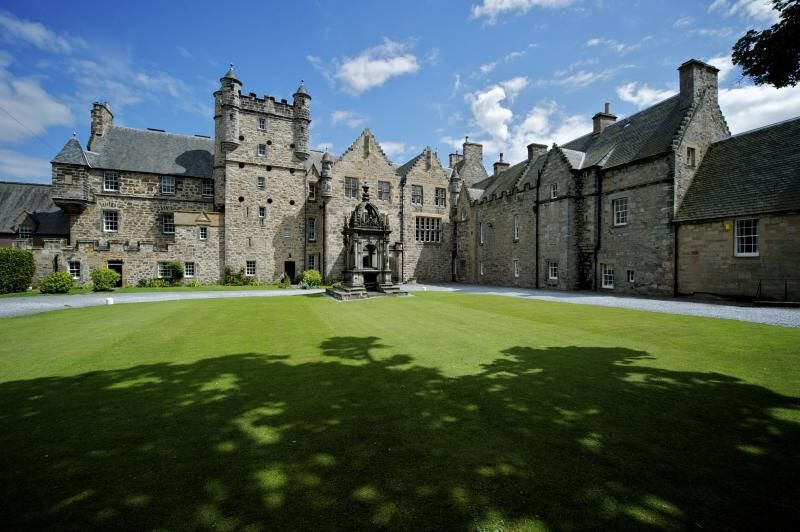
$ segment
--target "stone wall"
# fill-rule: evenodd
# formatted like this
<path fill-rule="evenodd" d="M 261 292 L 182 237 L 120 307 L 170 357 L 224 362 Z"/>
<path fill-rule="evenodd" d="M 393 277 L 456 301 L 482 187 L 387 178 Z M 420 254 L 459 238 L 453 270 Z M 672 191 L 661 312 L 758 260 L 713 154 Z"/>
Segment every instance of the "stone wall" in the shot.
<path fill-rule="evenodd" d="M 759 280 L 763 280 L 761 297 L 765 299 L 783 299 L 785 287 L 789 289 L 789 298 L 797 301 L 800 297 L 800 213 L 745 216 L 759 220 L 759 255 L 755 257 L 737 257 L 734 253 L 734 218 L 695 223 L 683 223 L 678 228 L 678 292 L 682 294 L 707 293 L 719 295 L 752 298 L 756 296 Z M 794 280 L 785 283 L 788 278 Z"/>
<path fill-rule="evenodd" d="M 575 240 L 576 235 L 575 218 L 576 207 L 575 203 L 576 193 L 575 182 L 569 164 L 559 149 L 553 149 L 549 153 L 540 178 L 540 182 L 537 215 L 539 227 L 539 288 L 574 289 L 577 283 L 576 253 Z M 550 262 L 559 264 L 557 279 L 549 279 L 548 266 Z M 557 188 L 556 198 L 552 197 L 551 188 L 554 184 Z M 530 198 L 535 201 L 533 194 Z"/>

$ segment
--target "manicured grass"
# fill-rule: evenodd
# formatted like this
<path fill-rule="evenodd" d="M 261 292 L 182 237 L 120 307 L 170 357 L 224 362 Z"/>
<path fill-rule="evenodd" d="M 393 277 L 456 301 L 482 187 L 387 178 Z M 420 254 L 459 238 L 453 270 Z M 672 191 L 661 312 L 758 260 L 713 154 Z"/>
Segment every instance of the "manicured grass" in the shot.
<path fill-rule="evenodd" d="M 273 290 L 282 289 L 281 285 L 272 285 L 246 286 L 213 285 L 192 286 L 176 286 L 159 288 L 157 287 L 123 287 L 114 289 L 113 293 L 166 292 L 182 292 L 205 291 L 227 291 L 250 290 Z M 61 297 L 68 295 L 90 294 L 94 293 L 90 287 L 81 287 L 74 287 L 69 294 L 43 294 L 37 290 L 33 290 L 25 292 L 6 294 L 0 294 L 0 298 L 17 297 L 26 297 L 43 295 Z"/>
<path fill-rule="evenodd" d="M 684 529 L 798 530 L 800 422 L 800 330 L 729 321 L 486 296 L 428 293 L 407 298 L 338 303 L 321 296 L 194 301 L 95 307 L 0 320 L 0 523 L 8 530 L 170 529 L 273 530 L 390 528 L 407 530 Z"/>

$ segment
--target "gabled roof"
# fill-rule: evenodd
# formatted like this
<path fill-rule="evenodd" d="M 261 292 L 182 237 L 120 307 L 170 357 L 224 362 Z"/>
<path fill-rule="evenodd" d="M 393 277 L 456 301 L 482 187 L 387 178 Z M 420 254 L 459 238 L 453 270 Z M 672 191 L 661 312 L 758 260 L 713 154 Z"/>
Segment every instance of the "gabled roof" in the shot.
<path fill-rule="evenodd" d="M 305 161 L 305 165 L 306 171 L 311 171 L 312 168 L 316 169 L 317 173 L 321 173 L 322 168 L 321 165 L 322 159 L 327 156 L 327 158 L 334 162 L 338 160 L 338 156 L 333 155 L 328 152 L 324 152 L 317 150 L 310 150 L 308 156 Z"/>
<path fill-rule="evenodd" d="M 711 144 L 675 216 L 675 221 L 688 221 L 788 211 L 800 211 L 800 117 L 738 135 Z"/>
<path fill-rule="evenodd" d="M 93 150 L 86 153 L 90 165 L 96 168 L 137 172 L 206 178 L 212 178 L 214 140 L 205 137 L 191 136 L 113 126 L 107 128 L 103 135 L 93 140 Z"/>
<path fill-rule="evenodd" d="M 483 196 L 490 197 L 495 194 L 500 194 L 505 191 L 507 192 L 513 190 L 526 167 L 529 161 L 527 159 L 506 169 L 495 176 L 491 183 L 485 189 Z"/>
<path fill-rule="evenodd" d="M 23 212 L 27 212 L 37 225 L 35 232 L 46 235 L 69 235 L 69 229 L 68 217 L 59 207 L 54 204 L 50 196 L 51 190 L 50 185 L 26 183 L 0 182 L 0 233 L 15 233 L 16 220 Z"/>
<path fill-rule="evenodd" d="M 615 123 L 608 125 L 601 133 L 590 133 L 562 145 L 562 149 L 585 153 L 584 159 L 576 169 L 597 165 L 607 168 L 624 164 L 670 151 L 674 139 L 688 110 L 687 108 L 681 108 L 679 95 L 676 95 Z M 572 157 L 565 151 L 570 162 L 577 161 L 578 157 Z"/>
<path fill-rule="evenodd" d="M 71 138 L 51 162 L 56 163 L 76 165 L 86 166 L 90 166 L 86 154 L 80 144 L 75 138 Z"/>
<path fill-rule="evenodd" d="M 469 160 L 465 157 L 456 164 L 454 168 L 465 183 L 472 183 L 470 187 L 476 187 L 478 182 L 487 180 L 487 173 L 482 161 L 473 161 Z"/>
<path fill-rule="evenodd" d="M 425 155 L 425 150 L 407 162 L 397 168 L 397 173 L 402 177 L 406 177 L 415 164 Z"/>

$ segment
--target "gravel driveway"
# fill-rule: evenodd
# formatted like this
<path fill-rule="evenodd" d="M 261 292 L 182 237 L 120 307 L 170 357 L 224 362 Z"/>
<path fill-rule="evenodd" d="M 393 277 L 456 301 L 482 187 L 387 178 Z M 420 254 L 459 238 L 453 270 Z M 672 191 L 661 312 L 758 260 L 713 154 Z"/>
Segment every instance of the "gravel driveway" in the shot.
<path fill-rule="evenodd" d="M 409 292 L 422 291 L 455 292 L 513 297 L 577 304 L 583 304 L 676 314 L 722 318 L 800 328 L 800 308 L 756 307 L 744 304 L 739 305 L 725 302 L 700 301 L 693 299 L 651 298 L 628 296 L 619 296 L 589 292 L 541 290 L 447 283 L 443 284 L 409 284 L 402 287 Z M 311 289 L 307 290 L 291 289 L 290 290 L 181 292 L 151 292 L 116 294 L 94 294 L 63 296 L 37 296 L 13 298 L 0 298 L 0 318 L 63 309 L 105 305 L 107 297 L 113 297 L 114 304 L 120 304 L 177 300 L 305 295 L 321 293 L 323 289 Z"/>

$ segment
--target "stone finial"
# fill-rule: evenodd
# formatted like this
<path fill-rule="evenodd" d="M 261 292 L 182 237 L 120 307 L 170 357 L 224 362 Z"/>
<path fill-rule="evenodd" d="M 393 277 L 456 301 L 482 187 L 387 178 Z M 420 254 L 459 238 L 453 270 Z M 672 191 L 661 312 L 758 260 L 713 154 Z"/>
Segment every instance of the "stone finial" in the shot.
<path fill-rule="evenodd" d="M 370 198 L 369 195 L 369 188 L 370 188 L 366 180 L 362 186 L 363 193 L 362 196 L 362 201 L 367 202 L 368 202 Z"/>

